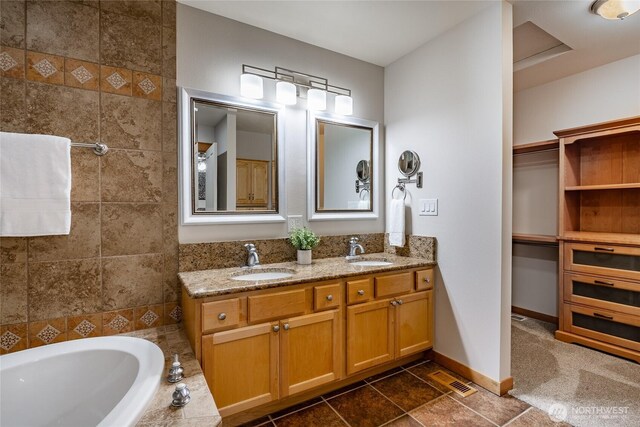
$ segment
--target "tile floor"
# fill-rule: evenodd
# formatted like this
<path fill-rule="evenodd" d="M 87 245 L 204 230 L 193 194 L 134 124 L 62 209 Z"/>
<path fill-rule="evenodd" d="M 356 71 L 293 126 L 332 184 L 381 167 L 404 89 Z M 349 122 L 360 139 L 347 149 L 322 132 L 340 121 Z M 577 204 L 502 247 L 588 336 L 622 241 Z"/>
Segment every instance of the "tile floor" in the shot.
<path fill-rule="evenodd" d="M 510 396 L 498 397 L 476 385 L 478 392 L 466 398 L 462 398 L 429 378 L 428 374 L 441 368 L 457 378 L 464 379 L 433 362 L 424 361 L 394 369 L 341 389 L 253 421 L 243 426 L 282 427 L 336 427 L 341 426 L 364 427 L 392 426 L 399 427 L 442 426 L 531 426 L 558 426 L 544 412 Z"/>

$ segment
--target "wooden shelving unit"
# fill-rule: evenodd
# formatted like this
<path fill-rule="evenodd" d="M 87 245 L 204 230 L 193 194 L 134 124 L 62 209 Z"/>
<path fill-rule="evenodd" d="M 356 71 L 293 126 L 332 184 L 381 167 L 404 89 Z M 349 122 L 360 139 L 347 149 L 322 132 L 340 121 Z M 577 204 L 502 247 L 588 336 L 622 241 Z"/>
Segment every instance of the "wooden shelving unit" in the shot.
<path fill-rule="evenodd" d="M 564 341 L 589 346 L 640 362 L 640 309 L 637 304 L 640 287 L 640 217 L 640 117 L 626 119 L 555 132 L 559 139 L 559 255 L 560 265 L 559 308 L 560 322 L 556 337 Z"/>
<path fill-rule="evenodd" d="M 626 189 L 640 189 L 640 183 L 622 183 L 620 184 L 609 184 L 589 185 L 567 186 L 563 189 L 566 191 L 586 191 L 603 190 Z"/>
<path fill-rule="evenodd" d="M 531 234 L 513 233 L 512 237 L 512 241 L 514 242 L 531 244 L 552 245 L 558 245 L 558 240 L 556 236 L 546 235 Z"/>
<path fill-rule="evenodd" d="M 554 140 L 549 140 L 517 145 L 513 146 L 513 154 L 516 155 L 532 153 L 544 151 L 555 150 L 559 148 L 559 139 L 552 139 Z"/>

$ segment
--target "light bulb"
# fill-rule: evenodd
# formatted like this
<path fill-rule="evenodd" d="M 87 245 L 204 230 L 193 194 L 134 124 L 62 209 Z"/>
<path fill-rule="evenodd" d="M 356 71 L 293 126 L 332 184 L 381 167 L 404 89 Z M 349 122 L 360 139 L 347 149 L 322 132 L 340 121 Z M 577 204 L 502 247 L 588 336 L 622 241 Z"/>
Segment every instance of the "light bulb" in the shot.
<path fill-rule="evenodd" d="M 277 102 L 286 105 L 295 105 L 297 101 L 296 87 L 293 83 L 281 81 L 276 83 L 276 96 Z"/>
<path fill-rule="evenodd" d="M 335 96 L 335 113 L 343 115 L 351 115 L 353 112 L 353 100 L 350 96 L 340 95 Z"/>
<path fill-rule="evenodd" d="M 318 89 L 309 89 L 307 93 L 307 105 L 309 110 L 313 110 L 320 111 L 326 110 L 326 92 L 322 90 Z"/>
<path fill-rule="evenodd" d="M 248 98 L 261 99 L 263 98 L 263 82 L 262 78 L 256 75 L 250 74 L 241 74 L 241 96 Z"/>

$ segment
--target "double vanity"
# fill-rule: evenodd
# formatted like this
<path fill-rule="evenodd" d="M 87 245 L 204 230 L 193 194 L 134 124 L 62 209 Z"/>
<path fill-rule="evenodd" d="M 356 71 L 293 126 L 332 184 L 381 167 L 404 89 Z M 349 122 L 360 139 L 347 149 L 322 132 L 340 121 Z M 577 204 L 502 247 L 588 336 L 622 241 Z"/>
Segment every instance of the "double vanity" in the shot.
<path fill-rule="evenodd" d="M 231 268 L 180 273 L 185 330 L 222 416 L 226 417 L 240 412 L 256 417 L 351 383 L 419 357 L 433 345 L 433 270 L 435 263 L 422 259 L 385 254 L 370 254 L 349 260 L 343 257 L 315 260 L 312 265 L 299 265 L 289 262 L 246 268 Z"/>

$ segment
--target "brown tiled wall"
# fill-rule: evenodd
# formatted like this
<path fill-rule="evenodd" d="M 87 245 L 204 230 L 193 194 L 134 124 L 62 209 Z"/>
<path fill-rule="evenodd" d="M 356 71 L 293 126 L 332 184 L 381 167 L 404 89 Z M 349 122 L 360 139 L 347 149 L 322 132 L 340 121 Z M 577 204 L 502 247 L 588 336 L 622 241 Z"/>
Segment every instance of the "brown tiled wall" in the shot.
<path fill-rule="evenodd" d="M 142 1 L 2 1 L 0 7 L 0 128 L 5 131 L 52 134 L 68 137 L 77 142 L 101 141 L 109 145 L 111 151 L 101 159 L 85 148 L 72 148 L 72 223 L 70 236 L 0 238 L 0 354 L 68 339 L 111 334 L 172 323 L 179 319 L 177 274 L 178 262 L 177 223 L 177 154 L 175 64 L 175 2 L 158 0 Z"/>
<path fill-rule="evenodd" d="M 261 263 L 266 264 L 292 261 L 296 259 L 296 251 L 290 244 L 287 239 L 217 242 L 194 244 L 181 244 L 179 250 L 179 271 L 183 272 L 222 268 L 238 267 L 246 264 L 247 254 L 246 249 L 242 246 L 246 243 L 254 243 L 260 256 Z M 349 238 L 354 235 L 339 235 L 337 236 L 321 236 L 321 241 L 318 247 L 313 250 L 313 258 L 318 259 L 345 256 L 349 248 Z M 360 242 L 368 253 L 379 253 L 384 251 L 384 234 L 380 233 L 357 235 Z"/>
<path fill-rule="evenodd" d="M 437 242 L 436 238 L 432 237 L 412 235 L 407 235 L 405 241 L 405 246 L 400 248 L 398 247 L 390 246 L 388 242 L 388 234 L 385 234 L 384 242 L 385 248 L 385 252 L 401 256 L 417 258 L 423 258 L 435 262 L 437 261 Z"/>

